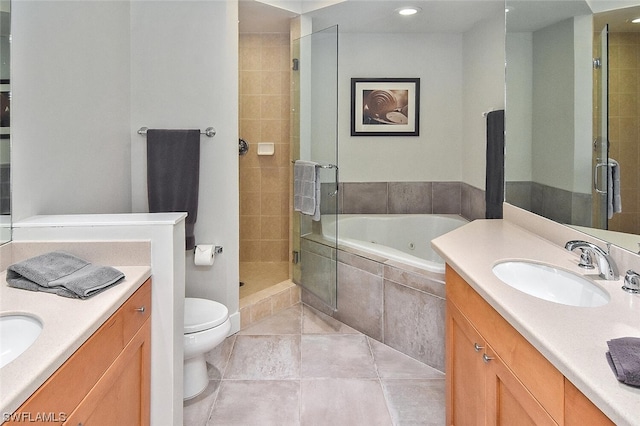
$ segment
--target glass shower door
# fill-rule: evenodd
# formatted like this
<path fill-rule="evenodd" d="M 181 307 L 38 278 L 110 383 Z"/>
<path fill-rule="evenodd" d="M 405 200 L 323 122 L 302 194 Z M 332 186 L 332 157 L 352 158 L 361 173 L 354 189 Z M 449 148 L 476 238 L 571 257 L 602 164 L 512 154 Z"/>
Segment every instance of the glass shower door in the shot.
<path fill-rule="evenodd" d="M 293 234 L 292 238 L 293 254 L 293 281 L 315 296 L 332 309 L 337 308 L 337 269 L 336 252 L 338 197 L 337 121 L 338 117 L 338 27 L 334 26 L 311 34 L 294 41 L 292 45 L 293 68 L 292 87 L 292 159 L 315 162 L 321 188 L 320 193 L 321 221 L 315 221 L 311 216 L 295 211 L 293 215 Z"/>
<path fill-rule="evenodd" d="M 600 229 L 608 229 L 608 198 L 607 194 L 608 186 L 608 150 L 609 146 L 608 131 L 608 28 L 606 24 L 601 32 L 596 34 L 594 41 L 594 135 L 592 162 L 593 171 L 592 210 L 592 227 Z"/>

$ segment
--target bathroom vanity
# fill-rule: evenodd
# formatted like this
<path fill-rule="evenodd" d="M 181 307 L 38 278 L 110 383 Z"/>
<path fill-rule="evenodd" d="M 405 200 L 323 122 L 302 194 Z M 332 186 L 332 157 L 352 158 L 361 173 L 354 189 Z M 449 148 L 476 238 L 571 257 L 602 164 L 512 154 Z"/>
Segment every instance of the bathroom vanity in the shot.
<path fill-rule="evenodd" d="M 19 424 L 36 420 L 53 421 L 53 424 L 89 424 L 92 419 L 100 419 L 100 423 L 117 424 L 149 424 L 150 378 L 151 290 L 150 267 L 125 266 L 117 268 L 127 276 L 124 281 L 86 300 L 69 299 L 50 294 L 16 289 L 7 286 L 2 272 L 0 294 L 2 313 L 26 313 L 39 319 L 43 325 L 42 333 L 27 350 L 0 370 L 0 411 L 6 424 Z"/>
<path fill-rule="evenodd" d="M 478 220 L 432 241 L 433 248 L 447 261 L 446 284 L 447 311 L 446 316 L 447 424 L 512 424 L 515 418 L 518 424 L 549 425 L 606 424 L 637 425 L 640 418 L 640 390 L 618 382 L 605 357 L 608 340 L 626 336 L 640 337 L 640 295 L 632 295 L 621 290 L 622 280 L 604 281 L 593 275 L 588 277 L 611 297 L 609 302 L 600 307 L 582 307 L 559 304 L 526 294 L 502 282 L 492 271 L 495 264 L 508 260 L 524 260 L 546 264 L 577 274 L 586 275 L 577 265 L 578 256 L 506 220 Z M 622 271 L 630 266 L 618 265 Z"/>

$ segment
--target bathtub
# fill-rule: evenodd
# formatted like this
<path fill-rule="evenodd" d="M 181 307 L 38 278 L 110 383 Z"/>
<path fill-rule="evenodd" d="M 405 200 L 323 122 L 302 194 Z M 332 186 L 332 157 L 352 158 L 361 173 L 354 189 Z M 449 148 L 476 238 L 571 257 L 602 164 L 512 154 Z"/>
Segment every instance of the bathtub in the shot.
<path fill-rule="evenodd" d="M 345 247 L 368 253 L 391 260 L 436 273 L 444 273 L 445 268 L 443 259 L 438 256 L 432 249 L 430 243 L 432 239 L 451 231 L 467 223 L 467 220 L 457 215 L 435 214 L 392 214 L 358 215 L 342 214 L 344 215 L 323 215 L 321 219 L 323 237 L 335 242 L 337 228 L 338 234 L 338 248 Z"/>

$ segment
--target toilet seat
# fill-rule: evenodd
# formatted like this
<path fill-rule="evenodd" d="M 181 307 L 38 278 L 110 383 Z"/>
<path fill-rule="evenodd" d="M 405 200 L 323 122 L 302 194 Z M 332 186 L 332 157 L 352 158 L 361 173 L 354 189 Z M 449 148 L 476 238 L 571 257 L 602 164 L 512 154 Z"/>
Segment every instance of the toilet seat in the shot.
<path fill-rule="evenodd" d="M 185 298 L 184 315 L 184 334 L 194 333 L 213 328 L 222 324 L 228 319 L 228 310 L 226 306 L 220 303 L 211 300 L 198 298 Z"/>

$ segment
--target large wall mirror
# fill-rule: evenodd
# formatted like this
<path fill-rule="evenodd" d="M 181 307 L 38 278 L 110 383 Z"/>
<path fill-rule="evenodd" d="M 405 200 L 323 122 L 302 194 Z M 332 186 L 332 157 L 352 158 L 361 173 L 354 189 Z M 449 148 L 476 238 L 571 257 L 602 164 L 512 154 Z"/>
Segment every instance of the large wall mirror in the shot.
<path fill-rule="evenodd" d="M 10 173 L 11 168 L 10 153 L 10 101 L 11 97 L 10 84 L 10 7 L 11 5 L 9 0 L 0 0 L 0 108 L 0 245 L 11 240 L 11 196 Z"/>
<path fill-rule="evenodd" d="M 506 18 L 506 120 L 505 201 L 558 222 L 571 226 L 635 252 L 639 251 L 640 233 L 640 25 L 630 24 L 631 19 L 640 17 L 640 8 L 634 7 L 596 13 L 582 0 L 555 1 L 521 0 L 508 0 Z"/>

